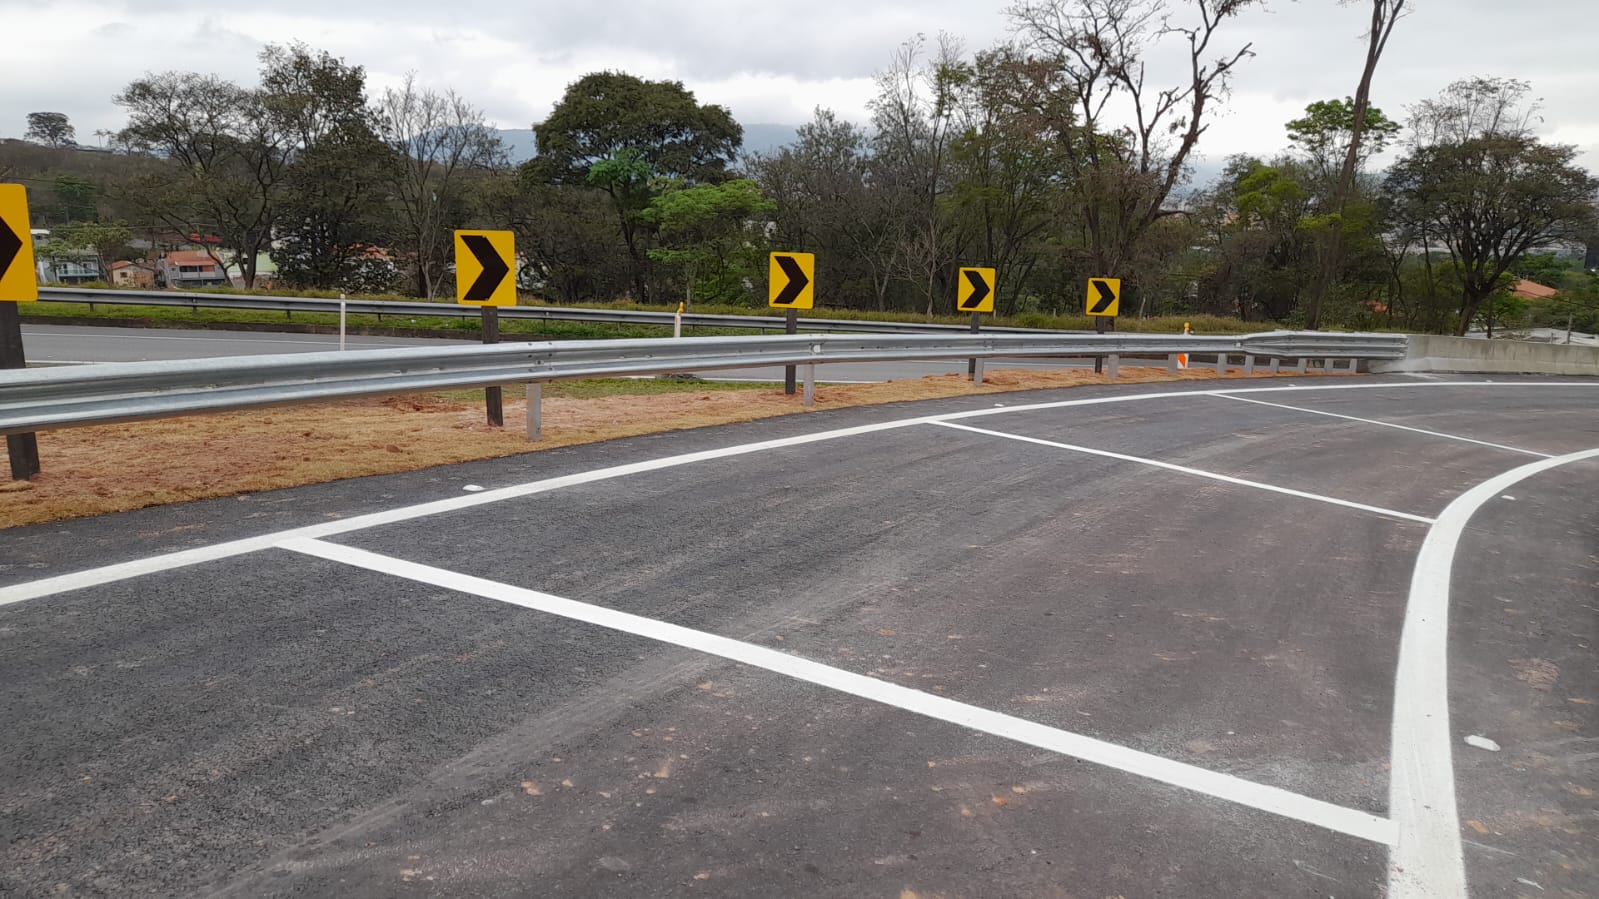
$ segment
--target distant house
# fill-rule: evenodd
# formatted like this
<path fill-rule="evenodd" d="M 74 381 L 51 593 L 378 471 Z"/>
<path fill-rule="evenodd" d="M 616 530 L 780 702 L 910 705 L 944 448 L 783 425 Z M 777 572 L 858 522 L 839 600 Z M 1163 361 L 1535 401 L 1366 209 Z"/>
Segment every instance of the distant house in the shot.
<path fill-rule="evenodd" d="M 1511 294 L 1520 298 L 1530 300 L 1548 299 L 1558 295 L 1558 290 L 1539 283 L 1524 279 L 1518 279 L 1511 287 Z"/>
<path fill-rule="evenodd" d="M 124 261 L 113 262 L 109 267 L 111 285 L 116 287 L 129 288 L 150 288 L 155 286 L 156 268 L 151 263 Z"/>
<path fill-rule="evenodd" d="M 217 286 L 228 286 L 231 282 L 229 276 L 219 263 L 205 252 L 185 250 L 174 250 L 162 254 L 157 260 L 154 275 L 155 286 L 177 289 Z"/>
<path fill-rule="evenodd" d="M 103 279 L 98 258 L 92 250 L 74 250 L 46 253 L 41 248 L 36 254 L 36 266 L 39 283 L 80 284 Z"/>

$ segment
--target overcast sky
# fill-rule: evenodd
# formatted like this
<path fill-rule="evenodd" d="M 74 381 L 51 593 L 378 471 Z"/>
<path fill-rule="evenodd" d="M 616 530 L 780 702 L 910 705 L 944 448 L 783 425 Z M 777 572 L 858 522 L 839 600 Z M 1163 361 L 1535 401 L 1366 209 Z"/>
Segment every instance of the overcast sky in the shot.
<path fill-rule="evenodd" d="M 391 0 L 384 4 L 281 0 L 265 4 L 126 3 L 113 0 L 0 0 L 7 46 L 0 58 L 0 136 L 21 137 L 29 111 L 67 112 L 82 143 L 96 143 L 95 131 L 125 124 L 111 95 L 144 72 L 174 69 L 212 73 L 253 85 L 257 52 L 264 43 L 299 40 L 366 67 L 373 94 L 413 69 L 424 83 L 460 90 L 502 128 L 524 128 L 545 117 L 569 81 L 602 68 L 682 81 L 703 101 L 725 104 L 742 123 L 803 123 L 818 104 L 865 122 L 874 73 L 885 66 L 898 43 L 917 33 L 957 35 L 970 51 L 1010 36 L 1005 2 L 989 0 L 690 0 L 674 3 L 627 0 L 506 3 L 499 0 Z M 1543 106 L 1542 135 L 1584 149 L 1583 164 L 1599 170 L 1599 57 L 1591 40 L 1599 23 L 1590 0 L 1411 0 L 1415 11 L 1400 23 L 1378 72 L 1372 99 L 1394 118 L 1404 118 L 1404 107 L 1469 74 L 1529 79 Z M 1253 41 L 1256 57 L 1242 64 L 1225 109 L 1199 147 L 1212 162 L 1235 152 L 1270 153 L 1286 145 L 1283 124 L 1312 100 L 1353 94 L 1362 61 L 1369 3 L 1322 0 L 1275 0 L 1226 25 L 1225 47 Z"/>

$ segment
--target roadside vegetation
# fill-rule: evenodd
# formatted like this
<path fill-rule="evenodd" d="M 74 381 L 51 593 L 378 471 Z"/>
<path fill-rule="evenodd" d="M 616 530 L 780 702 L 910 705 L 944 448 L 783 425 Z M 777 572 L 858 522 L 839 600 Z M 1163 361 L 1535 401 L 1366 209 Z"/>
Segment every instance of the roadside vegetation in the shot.
<path fill-rule="evenodd" d="M 362 66 L 300 44 L 267 47 L 256 84 L 235 84 L 204 73 L 172 71 L 105 88 L 126 122 L 84 150 L 63 114 L 34 112 L 26 141 L 0 141 L 0 178 L 29 187 L 35 225 L 52 230 L 40 254 L 99 266 L 132 260 L 154 275 L 162 252 L 188 248 L 209 256 L 245 287 L 442 299 L 453 296 L 453 229 L 513 230 L 523 302 L 599 305 L 622 298 L 643 308 L 755 312 L 765 306 L 768 251 L 816 252 L 818 314 L 954 322 L 958 267 L 995 266 L 998 323 L 1079 329 L 1087 278 L 1122 279 L 1120 330 L 1176 330 L 1185 319 L 1206 333 L 1296 327 L 1462 332 L 1478 326 L 1599 326 L 1597 182 L 1569 146 L 1548 142 L 1530 83 L 1458 72 L 1436 84 L 1437 95 L 1401 111 L 1381 107 L 1380 62 L 1392 32 L 1405 27 L 1406 0 L 1352 3 L 1349 53 L 1365 62 L 1348 94 L 1312 102 L 1254 154 L 1203 162 L 1205 130 L 1226 108 L 1233 76 L 1250 63 L 1252 18 L 1268 14 L 1259 0 L 1018 0 L 1006 10 L 1011 39 L 971 49 L 952 34 L 885 47 L 869 121 L 857 124 L 821 108 L 787 146 L 751 153 L 727 108 L 700 102 L 685 84 L 601 71 L 574 80 L 536 129 L 537 155 L 513 164 L 497 131 L 466 96 L 408 80 L 371 93 Z M 1519 278 L 1557 289 L 1557 296 L 1514 290 Z M 540 327 L 551 336 L 601 336 L 599 330 Z"/>

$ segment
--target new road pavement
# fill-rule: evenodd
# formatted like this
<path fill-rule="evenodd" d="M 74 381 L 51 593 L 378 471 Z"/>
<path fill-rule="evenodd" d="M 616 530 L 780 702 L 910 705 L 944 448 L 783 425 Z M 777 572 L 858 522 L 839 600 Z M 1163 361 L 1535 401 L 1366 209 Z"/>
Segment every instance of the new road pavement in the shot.
<path fill-rule="evenodd" d="M 1599 542 L 1599 381 L 1343 377 L 1068 390 L 833 411 L 20 529 L 0 533 L 0 896 L 1041 897 L 1574 897 L 1599 895 Z"/>
<path fill-rule="evenodd" d="M 30 364 L 65 364 L 95 362 L 126 362 L 308 352 L 339 350 L 339 336 L 245 331 L 203 331 L 45 325 L 29 325 L 22 328 L 26 356 Z M 961 360 L 884 363 L 846 363 L 818 366 L 818 378 L 831 384 L 919 378 L 931 374 L 966 372 L 967 362 Z M 421 346 L 464 345 L 466 341 L 438 338 L 365 337 L 350 335 L 346 339 L 347 350 Z M 785 374 L 781 366 L 737 369 L 702 374 L 706 379 L 781 382 Z M 993 359 L 986 362 L 987 368 L 1028 368 L 1051 369 L 1092 366 L 1088 360 Z"/>

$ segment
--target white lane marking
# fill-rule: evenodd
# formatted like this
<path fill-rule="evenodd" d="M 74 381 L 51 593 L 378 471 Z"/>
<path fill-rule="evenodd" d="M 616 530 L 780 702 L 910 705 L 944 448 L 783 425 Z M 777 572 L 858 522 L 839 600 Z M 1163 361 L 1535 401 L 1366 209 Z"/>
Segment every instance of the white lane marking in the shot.
<path fill-rule="evenodd" d="M 1467 889 L 1452 761 L 1447 662 L 1449 597 L 1454 559 L 1464 528 L 1482 506 L 1516 484 L 1535 475 L 1566 464 L 1599 457 L 1597 448 L 1525 464 L 1473 487 L 1449 503 L 1429 531 L 1417 557 L 1403 623 L 1395 685 L 1389 813 L 1398 830 L 1398 844 L 1390 854 L 1388 899 L 1428 899 L 1432 897 L 1466 897 Z"/>
<path fill-rule="evenodd" d="M 1319 384 L 1229 389 L 1216 391 L 1186 390 L 1099 397 L 987 408 L 877 423 L 655 459 L 501 488 L 467 497 L 456 497 L 369 514 L 341 521 L 299 528 L 74 572 L 0 588 L 0 606 L 258 551 L 290 536 L 319 537 L 355 531 L 478 506 L 576 485 L 699 462 L 941 421 L 952 421 L 998 414 L 1222 394 L 1285 392 L 1320 390 L 1450 388 L 1454 387 L 1537 388 L 1599 387 L 1599 382 L 1518 382 L 1506 384 L 1480 381 L 1442 381 L 1365 384 Z"/>
<path fill-rule="evenodd" d="M 1218 393 L 1218 397 L 1236 401 L 1346 420 L 1463 442 L 1543 458 L 1551 458 L 1552 454 L 1545 453 L 1479 440 L 1472 438 L 1378 420 L 1291 405 L 1275 403 L 1240 396 Z"/>
<path fill-rule="evenodd" d="M 1381 844 L 1393 845 L 1393 823 L 1379 816 L 1165 758 L 887 682 L 758 645 L 570 599 L 319 540 L 293 539 L 278 544 L 283 549 L 514 605 L 709 654 L 956 725 L 1029 745 Z"/>
<path fill-rule="evenodd" d="M 1141 464 L 1228 483 L 1374 513 L 1381 515 L 1427 524 L 1433 523 L 1434 519 L 1408 513 L 1235 477 L 1137 456 L 969 426 L 946 421 L 933 421 L 927 423 L 969 432 Z"/>
<path fill-rule="evenodd" d="M 353 517 L 345 520 L 323 523 L 80 571 L 0 588 L 0 606 L 153 573 L 218 560 L 267 549 L 283 539 L 327 537 L 457 511 L 577 485 L 700 462 L 915 425 L 923 419 L 906 419 L 796 436 L 678 455 L 577 473 Z"/>

